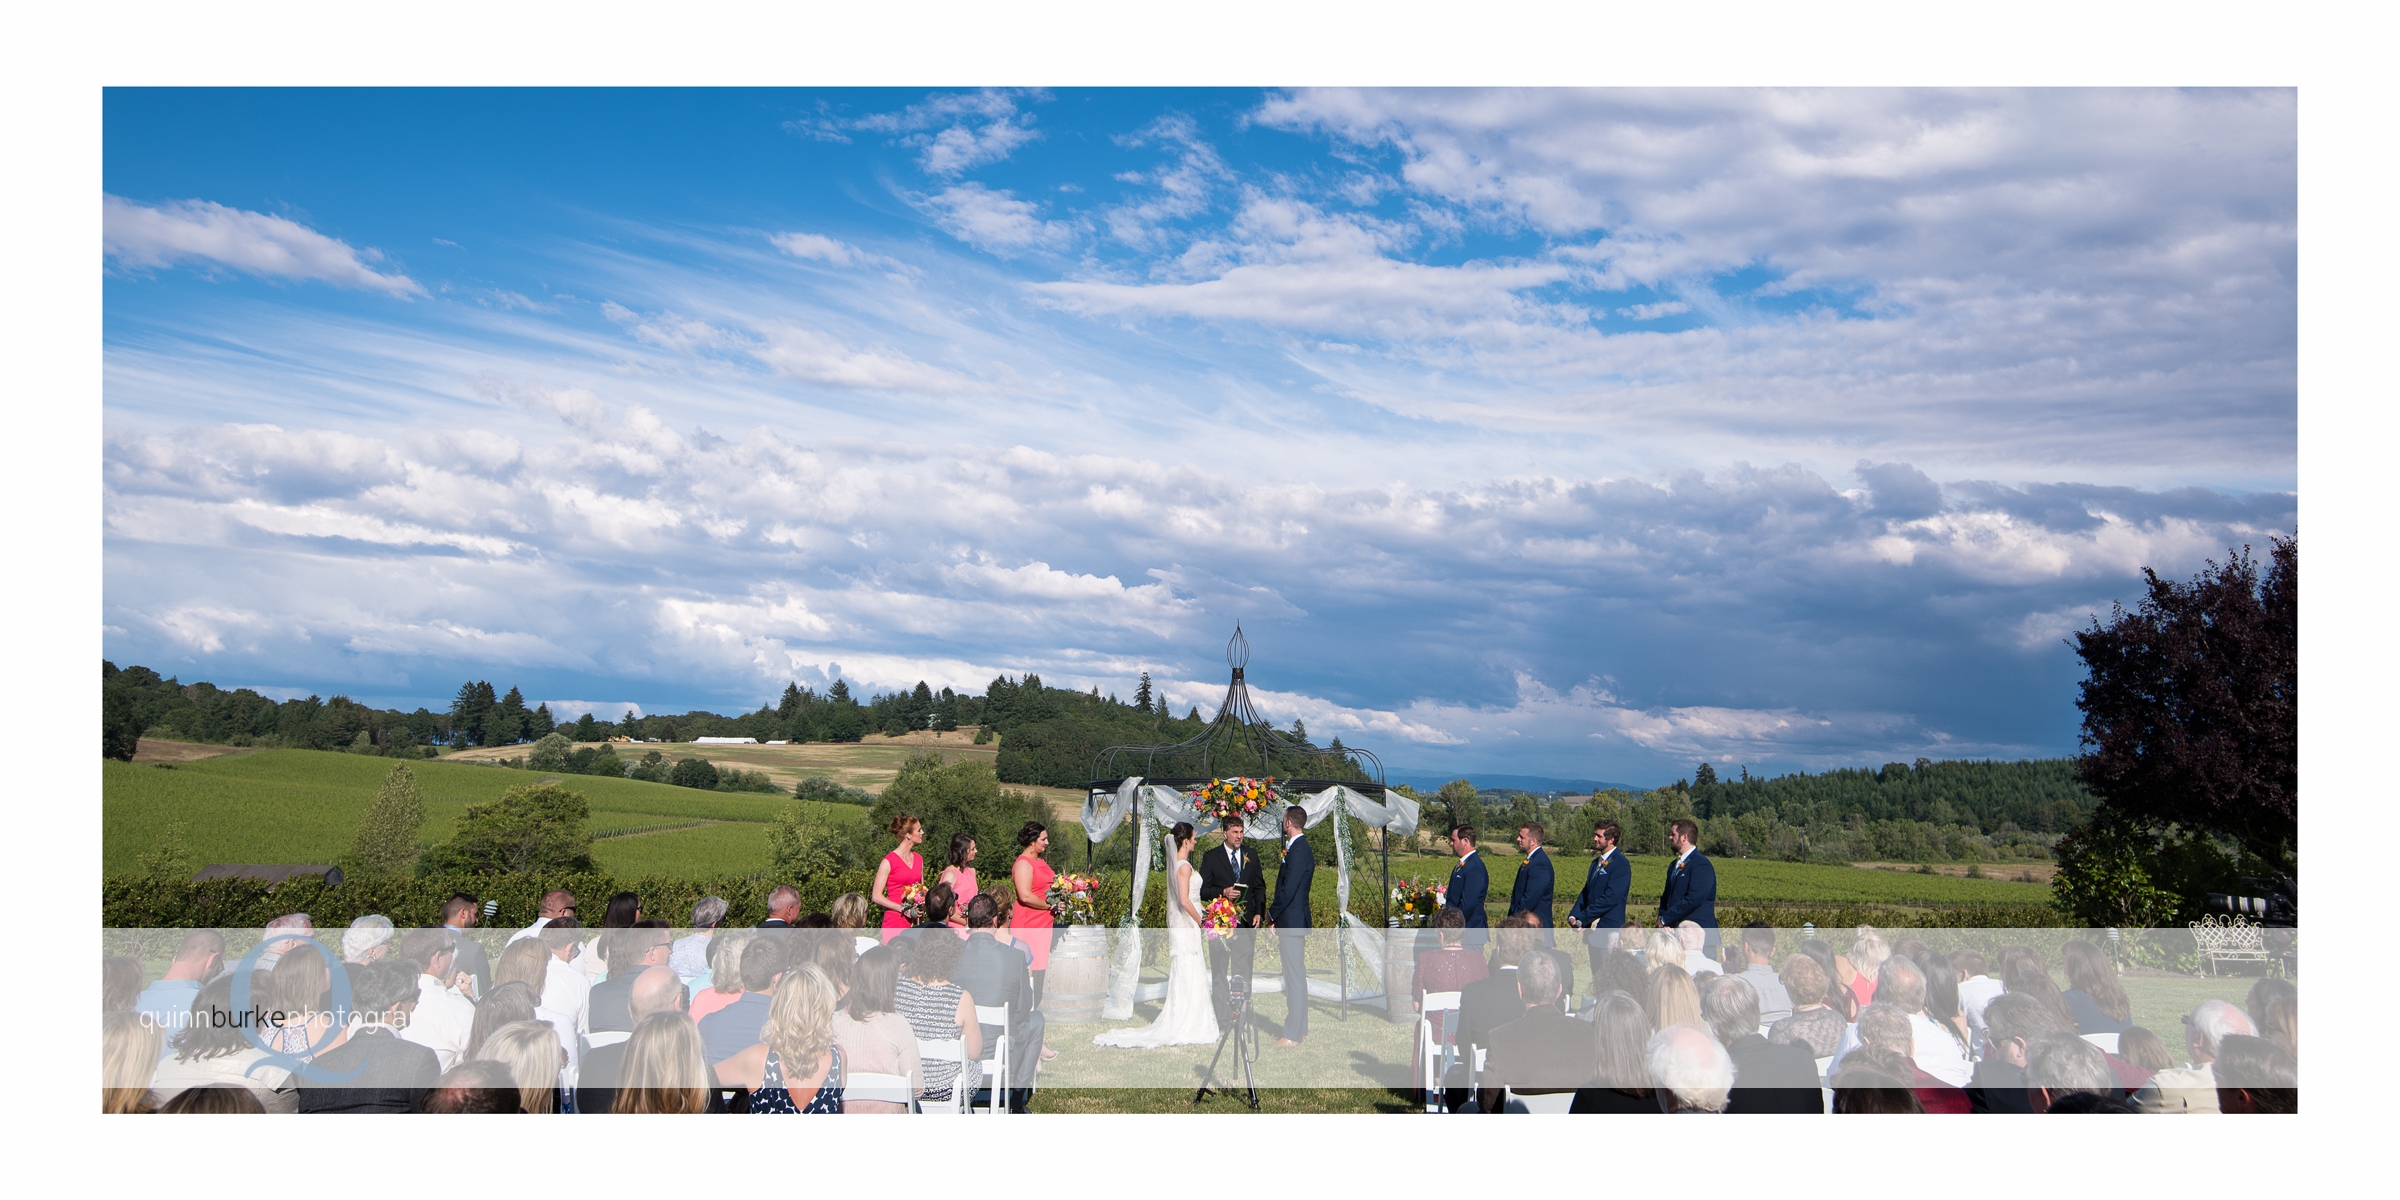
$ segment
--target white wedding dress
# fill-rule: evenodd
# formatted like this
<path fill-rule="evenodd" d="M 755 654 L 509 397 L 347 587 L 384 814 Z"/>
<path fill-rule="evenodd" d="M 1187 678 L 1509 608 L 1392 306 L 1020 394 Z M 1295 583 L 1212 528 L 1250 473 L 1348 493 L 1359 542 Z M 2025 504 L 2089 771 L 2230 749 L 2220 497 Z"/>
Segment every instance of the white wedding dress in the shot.
<path fill-rule="evenodd" d="M 1169 969 L 1166 998 L 1158 1018 L 1148 1026 L 1110 1031 L 1094 1037 L 1095 1046 L 1137 1048 L 1214 1043 L 1221 1034 L 1215 1015 L 1202 928 L 1172 899 L 1167 906 Z M 1174 869 L 1182 880 L 1183 891 L 1197 909 L 1200 879 L 1189 863 L 1178 861 Z"/>

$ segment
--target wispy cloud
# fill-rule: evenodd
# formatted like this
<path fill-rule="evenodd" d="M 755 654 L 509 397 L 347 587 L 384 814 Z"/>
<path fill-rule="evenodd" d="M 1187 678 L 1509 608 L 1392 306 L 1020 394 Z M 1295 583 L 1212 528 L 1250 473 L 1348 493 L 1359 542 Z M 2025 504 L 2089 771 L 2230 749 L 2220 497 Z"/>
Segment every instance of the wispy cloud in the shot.
<path fill-rule="evenodd" d="M 367 264 L 384 259 L 378 250 L 361 250 L 288 219 L 195 199 L 145 205 L 107 194 L 103 198 L 104 252 L 124 268 L 138 270 L 198 261 L 268 277 L 325 282 L 336 286 L 378 291 L 404 299 L 428 295 L 422 285 L 402 274 L 379 272 Z"/>

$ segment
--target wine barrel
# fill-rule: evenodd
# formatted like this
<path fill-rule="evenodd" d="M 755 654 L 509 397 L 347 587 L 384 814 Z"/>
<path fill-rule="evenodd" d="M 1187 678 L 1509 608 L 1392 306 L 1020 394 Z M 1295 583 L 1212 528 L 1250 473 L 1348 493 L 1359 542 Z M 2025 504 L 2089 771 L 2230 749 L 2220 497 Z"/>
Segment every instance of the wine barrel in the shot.
<path fill-rule="evenodd" d="M 1060 932 L 1051 949 L 1041 1008 L 1049 1025 L 1090 1023 L 1099 1019 L 1107 991 L 1108 943 L 1105 928 L 1095 925 L 1074 925 Z"/>
<path fill-rule="evenodd" d="M 1386 928 L 1384 940 L 1383 980 L 1387 1018 L 1394 1023 L 1413 1023 L 1417 1016 L 1413 987 L 1414 966 L 1420 931 L 1414 928 Z"/>

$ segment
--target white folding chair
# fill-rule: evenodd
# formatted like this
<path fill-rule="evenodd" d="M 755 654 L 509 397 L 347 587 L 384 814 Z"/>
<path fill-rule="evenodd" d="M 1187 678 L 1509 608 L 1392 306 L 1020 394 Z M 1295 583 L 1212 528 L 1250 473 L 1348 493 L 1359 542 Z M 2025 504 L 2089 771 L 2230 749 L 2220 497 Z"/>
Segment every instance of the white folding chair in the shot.
<path fill-rule="evenodd" d="M 1433 1113 L 1439 1110 L 1442 1083 L 1455 1060 L 1461 991 L 1425 992 L 1417 1027 L 1419 1059 L 1424 1074 L 1420 1082 L 1426 1093 L 1425 1112 Z"/>
<path fill-rule="evenodd" d="M 975 1011 L 979 1024 L 997 1026 L 1000 1031 L 990 1057 L 982 1061 L 980 1069 L 983 1086 L 989 1089 L 989 1103 L 986 1111 L 994 1115 L 1006 1114 L 1009 1110 L 1006 1100 L 1010 1076 L 1009 1068 L 1010 1034 L 1009 1010 L 1006 1005 L 989 1006 L 975 1005 Z"/>
<path fill-rule="evenodd" d="M 2110 1054 L 2116 1054 L 2120 1052 L 2121 1033 L 2109 1033 L 2081 1034 L 2082 1039 Z"/>
<path fill-rule="evenodd" d="M 916 1100 L 910 1078 L 904 1075 L 851 1072 L 844 1079 L 844 1100 L 865 1100 L 890 1102 L 905 1105 L 912 1112 L 916 1111 Z"/>
<path fill-rule="evenodd" d="M 966 1058 L 963 1038 L 932 1040 L 919 1038 L 918 1047 L 925 1077 L 929 1079 L 934 1073 L 932 1069 L 935 1064 L 943 1062 L 957 1063 L 960 1068 L 953 1077 L 948 1100 L 919 1100 L 918 1111 L 925 1114 L 963 1114 L 970 1111 L 970 1101 L 976 1077 L 973 1073 L 978 1067 Z"/>
<path fill-rule="evenodd" d="M 1565 1114 L 1570 1112 L 1574 1098 L 1574 1092 L 1564 1092 L 1527 1095 L 1517 1093 L 1512 1089 L 1505 1089 L 1503 1113 L 1548 1113 Z"/>
<path fill-rule="evenodd" d="M 1821 1084 L 1821 1094 L 1826 1113 L 1832 1112 L 1833 1092 L 1829 1085 L 1828 1073 L 1835 1060 L 1833 1055 L 1815 1059 L 1816 1072 Z"/>

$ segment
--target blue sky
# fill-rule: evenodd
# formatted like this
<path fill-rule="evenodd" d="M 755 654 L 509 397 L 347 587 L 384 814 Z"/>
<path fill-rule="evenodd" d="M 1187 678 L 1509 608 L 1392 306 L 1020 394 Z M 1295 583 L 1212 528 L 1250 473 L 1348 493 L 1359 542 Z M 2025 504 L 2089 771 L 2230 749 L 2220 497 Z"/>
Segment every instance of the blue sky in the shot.
<path fill-rule="evenodd" d="M 2066 632 L 2136 591 L 2143 565 L 2174 576 L 2296 524 L 2296 105 L 2292 92 L 262 91 L 110 91 L 104 105 L 104 645 L 109 657 L 220 684 L 437 707 L 468 676 L 603 710 L 749 707 L 796 681 L 977 688 L 1001 671 L 1125 694 L 1147 668 L 1181 707 L 1222 692 L 1224 636 L 1243 621 L 1263 707 L 1415 767 L 1638 780 L 1674 778 L 1700 759 L 1773 771 L 1917 757 L 2071 753 L 2077 671 Z"/>

